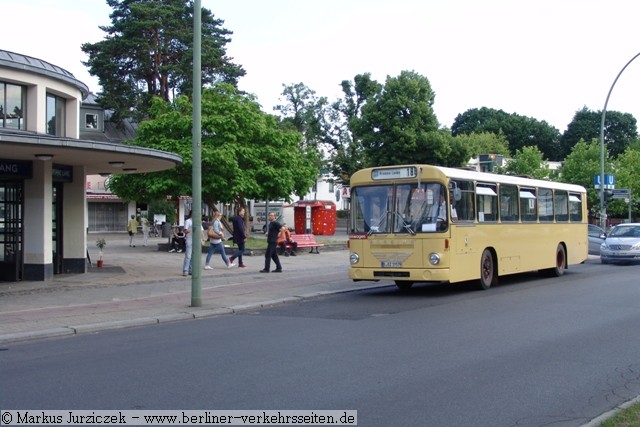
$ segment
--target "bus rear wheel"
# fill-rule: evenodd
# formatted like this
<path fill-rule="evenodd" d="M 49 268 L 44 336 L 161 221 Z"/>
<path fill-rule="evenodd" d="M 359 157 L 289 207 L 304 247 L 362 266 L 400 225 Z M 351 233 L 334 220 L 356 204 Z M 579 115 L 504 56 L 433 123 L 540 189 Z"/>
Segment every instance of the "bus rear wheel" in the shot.
<path fill-rule="evenodd" d="M 559 277 L 563 275 L 565 271 L 567 265 L 566 252 L 564 247 L 561 242 L 557 247 L 556 252 L 555 261 L 556 259 L 556 266 L 548 269 L 543 270 L 544 274 L 551 277 Z"/>
<path fill-rule="evenodd" d="M 498 276 L 496 270 L 496 266 L 494 258 L 492 253 L 489 249 L 485 249 L 482 254 L 480 266 L 480 286 L 482 290 L 486 290 L 498 283 Z"/>
<path fill-rule="evenodd" d="M 410 281 L 402 281 L 396 280 L 395 283 L 398 288 L 399 289 L 403 291 L 408 291 L 413 286 L 414 282 Z"/>

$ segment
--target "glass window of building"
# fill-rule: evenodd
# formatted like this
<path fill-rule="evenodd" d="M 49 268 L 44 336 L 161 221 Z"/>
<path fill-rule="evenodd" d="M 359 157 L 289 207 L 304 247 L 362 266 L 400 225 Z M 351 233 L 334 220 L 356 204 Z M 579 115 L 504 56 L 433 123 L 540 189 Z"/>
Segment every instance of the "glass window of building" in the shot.
<path fill-rule="evenodd" d="M 88 129 L 98 129 L 98 115 L 96 114 L 86 114 L 85 119 L 85 127 Z"/>
<path fill-rule="evenodd" d="M 46 132 L 48 135 L 61 136 L 65 136 L 65 101 L 64 99 L 51 94 L 47 94 L 46 113 Z"/>
<path fill-rule="evenodd" d="M 0 127 L 22 130 L 26 128 L 24 107 L 26 103 L 26 92 L 23 86 L 0 82 Z"/>

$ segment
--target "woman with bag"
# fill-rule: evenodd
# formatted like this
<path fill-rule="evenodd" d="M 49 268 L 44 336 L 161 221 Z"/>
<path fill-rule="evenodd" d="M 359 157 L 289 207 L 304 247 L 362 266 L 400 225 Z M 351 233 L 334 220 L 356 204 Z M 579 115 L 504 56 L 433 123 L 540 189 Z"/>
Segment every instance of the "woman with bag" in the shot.
<path fill-rule="evenodd" d="M 204 270 L 210 270 L 214 269 L 209 264 L 212 257 L 217 249 L 220 253 L 223 261 L 228 268 L 235 267 L 235 263 L 230 262 L 226 255 L 225 249 L 222 242 L 225 240 L 224 235 L 224 229 L 220 221 L 221 215 L 221 211 L 216 211 L 213 222 L 209 227 L 207 232 L 210 244 L 205 263 Z"/>

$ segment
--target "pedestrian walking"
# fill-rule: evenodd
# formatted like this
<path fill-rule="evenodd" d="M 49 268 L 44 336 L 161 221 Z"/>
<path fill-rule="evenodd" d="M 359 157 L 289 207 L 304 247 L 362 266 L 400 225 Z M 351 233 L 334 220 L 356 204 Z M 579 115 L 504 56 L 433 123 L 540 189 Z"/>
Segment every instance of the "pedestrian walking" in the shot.
<path fill-rule="evenodd" d="M 265 268 L 259 272 L 266 273 L 270 273 L 270 264 L 272 259 L 277 268 L 272 272 L 282 273 L 282 267 L 277 252 L 278 237 L 281 231 L 282 225 L 276 221 L 275 212 L 270 212 L 268 216 L 269 224 L 267 230 L 267 248 L 265 254 Z"/>
<path fill-rule="evenodd" d="M 231 268 L 236 266 L 236 264 L 232 262 L 227 258 L 225 249 L 223 244 L 224 236 L 224 228 L 221 223 L 220 219 L 222 215 L 220 211 L 217 211 L 214 216 L 213 222 L 208 229 L 207 234 L 209 238 L 209 249 L 206 257 L 204 269 L 209 270 L 213 269 L 210 264 L 210 260 L 216 251 L 220 252 L 221 257 L 227 268 Z"/>
<path fill-rule="evenodd" d="M 141 221 L 142 230 L 143 236 L 143 246 L 147 247 L 150 228 L 150 224 L 146 216 L 142 216 Z"/>
<path fill-rule="evenodd" d="M 246 267 L 243 262 L 243 254 L 245 250 L 245 244 L 247 237 L 245 230 L 245 219 L 244 221 L 245 209 L 241 207 L 236 213 L 234 217 L 232 222 L 233 230 L 233 240 L 238 247 L 238 248 L 233 254 L 230 259 L 231 263 L 233 263 L 235 259 L 238 259 L 238 268 L 244 268 Z"/>
<path fill-rule="evenodd" d="M 192 238 L 193 232 L 192 211 L 189 211 L 186 218 L 184 226 L 185 240 L 185 257 L 183 263 L 183 276 L 192 275 L 192 254 L 193 242 Z"/>
<path fill-rule="evenodd" d="M 134 237 L 137 232 L 138 223 L 136 219 L 135 220 L 135 215 L 131 214 L 131 218 L 128 222 L 127 228 L 129 236 L 129 247 L 135 247 L 134 241 Z"/>

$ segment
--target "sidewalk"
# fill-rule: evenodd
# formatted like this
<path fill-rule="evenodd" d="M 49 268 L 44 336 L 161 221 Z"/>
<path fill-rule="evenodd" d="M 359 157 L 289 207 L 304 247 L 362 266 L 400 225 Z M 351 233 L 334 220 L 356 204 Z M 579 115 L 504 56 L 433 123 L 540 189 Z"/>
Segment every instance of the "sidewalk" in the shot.
<path fill-rule="evenodd" d="M 236 313 L 285 302 L 310 298 L 324 294 L 343 292 L 376 286 L 373 282 L 348 282 L 348 252 L 346 248 L 347 235 L 343 231 L 333 236 L 316 236 L 319 241 L 331 241 L 315 255 L 301 248 L 296 257 L 280 257 L 284 273 L 259 273 L 264 266 L 264 251 L 254 251 L 253 256 L 246 256 L 244 262 L 248 268 L 225 268 L 218 253 L 212 260 L 213 270 L 201 270 L 201 307 L 191 307 L 192 277 L 182 277 L 183 254 L 158 251 L 158 243 L 166 243 L 167 238 L 150 238 L 148 246 L 143 247 L 141 235 L 136 236 L 135 247 L 128 247 L 128 237 L 125 233 L 104 235 L 90 234 L 87 239 L 89 252 L 93 264 L 85 275 L 58 275 L 46 282 L 30 282 L 0 283 L 0 344 L 58 336 L 70 335 Z M 97 269 L 98 250 L 94 241 L 103 236 L 108 242 L 103 254 L 104 266 Z"/>

